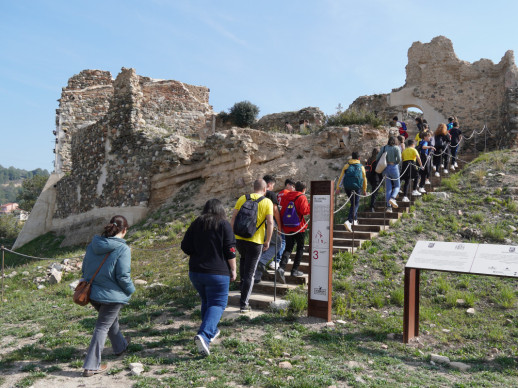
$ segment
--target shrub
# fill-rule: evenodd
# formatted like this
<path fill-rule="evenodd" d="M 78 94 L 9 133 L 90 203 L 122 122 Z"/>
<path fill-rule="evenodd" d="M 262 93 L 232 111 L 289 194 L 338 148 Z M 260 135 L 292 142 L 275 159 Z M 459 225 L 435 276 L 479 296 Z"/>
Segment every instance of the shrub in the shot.
<path fill-rule="evenodd" d="M 230 109 L 229 115 L 233 124 L 239 127 L 249 127 L 254 123 L 259 112 L 259 108 L 254 104 L 248 101 L 240 101 L 242 102 L 235 103 Z"/>
<path fill-rule="evenodd" d="M 289 310 L 296 315 L 300 314 L 307 309 L 308 296 L 306 291 L 301 289 L 289 289 L 286 295 L 286 299 L 289 303 Z"/>
<path fill-rule="evenodd" d="M 503 285 L 495 297 L 495 302 L 505 309 L 509 309 L 513 307 L 515 303 L 516 299 L 516 297 L 513 289 L 508 285 Z"/>
<path fill-rule="evenodd" d="M 338 112 L 334 115 L 329 116 L 327 120 L 327 126 L 342 126 L 356 124 L 369 124 L 376 128 L 381 126 L 384 122 L 383 119 L 377 117 L 374 112 L 358 111 L 353 109 L 349 109 L 343 112 Z"/>
<path fill-rule="evenodd" d="M 15 239 L 18 235 L 21 230 L 21 224 L 15 215 L 9 214 L 0 215 L 0 238 Z"/>

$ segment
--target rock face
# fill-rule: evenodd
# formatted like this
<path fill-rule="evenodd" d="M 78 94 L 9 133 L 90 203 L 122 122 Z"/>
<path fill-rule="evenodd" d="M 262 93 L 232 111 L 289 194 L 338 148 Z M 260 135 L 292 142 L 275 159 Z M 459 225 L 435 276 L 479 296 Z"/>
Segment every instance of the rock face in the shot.
<path fill-rule="evenodd" d="M 325 122 L 325 115 L 319 108 L 313 107 L 308 107 L 298 111 L 288 112 L 284 112 L 266 115 L 259 119 L 256 123 L 252 125 L 252 128 L 270 131 L 279 131 L 286 132 L 285 123 L 288 122 L 293 128 L 293 133 L 299 133 L 300 131 L 299 123 L 304 122 L 306 119 L 309 124 L 309 130 L 314 129 L 319 129 Z"/>
<path fill-rule="evenodd" d="M 208 101 L 208 89 L 184 84 L 177 81 L 159 81 L 137 75 L 134 69 L 123 69 L 113 82 L 108 73 L 88 70 L 72 77 L 63 93 L 58 111 L 57 154 L 56 172 L 50 177 L 14 247 L 18 247 L 49 230 L 65 236 L 62 246 L 87 242 L 101 230 L 111 216 L 118 214 L 125 215 L 131 225 L 143 219 L 149 212 L 170 201 L 183 208 L 187 203 L 198 206 L 210 198 L 217 197 L 230 204 L 240 195 L 250 191 L 254 180 L 266 174 L 275 174 L 280 186 L 287 177 L 308 182 L 312 180 L 334 179 L 353 150 L 362 151 L 362 157 L 367 158 L 373 148 L 385 144 L 389 130 L 358 126 L 347 128 L 331 128 L 306 136 L 267 132 L 260 130 L 235 128 L 213 133 L 212 124 L 213 113 Z M 320 110 L 307 108 L 305 113 L 312 117 L 309 123 L 316 123 Z"/>
<path fill-rule="evenodd" d="M 490 60 L 484 59 L 471 63 L 459 59 L 456 55 L 451 41 L 443 36 L 438 36 L 428 43 L 414 42 L 408 51 L 408 63 L 406 67 L 406 82 L 403 87 L 393 90 L 391 94 L 359 97 L 350 107 L 359 109 L 368 108 L 388 120 L 397 113 L 402 118 L 404 112 L 409 106 L 421 109 L 433 130 L 441 122 L 446 122 L 447 117 L 451 115 L 458 117 L 462 128 L 469 133 L 473 130 L 480 131 L 486 124 L 492 132 L 491 139 L 494 145 L 506 147 L 518 145 L 518 70 L 515 64 L 513 51 L 507 51 L 499 63 L 495 64 Z"/>

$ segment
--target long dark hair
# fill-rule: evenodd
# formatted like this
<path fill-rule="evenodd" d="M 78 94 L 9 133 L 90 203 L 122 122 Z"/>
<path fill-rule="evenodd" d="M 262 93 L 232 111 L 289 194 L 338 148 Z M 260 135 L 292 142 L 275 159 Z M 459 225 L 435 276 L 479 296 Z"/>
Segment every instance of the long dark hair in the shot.
<path fill-rule="evenodd" d="M 128 228 L 129 227 L 127 219 L 123 216 L 119 215 L 116 215 L 110 219 L 110 223 L 104 227 L 104 231 L 102 234 L 103 237 L 112 237 L 116 235 L 122 231 L 123 230 Z"/>
<path fill-rule="evenodd" d="M 202 213 L 199 219 L 205 231 L 209 230 L 216 229 L 221 221 L 226 219 L 226 215 L 224 207 L 219 199 L 214 198 L 207 201 L 204 206 Z"/>
<path fill-rule="evenodd" d="M 396 142 L 396 137 L 394 136 L 390 136 L 388 140 L 388 145 L 391 146 L 395 146 Z"/>

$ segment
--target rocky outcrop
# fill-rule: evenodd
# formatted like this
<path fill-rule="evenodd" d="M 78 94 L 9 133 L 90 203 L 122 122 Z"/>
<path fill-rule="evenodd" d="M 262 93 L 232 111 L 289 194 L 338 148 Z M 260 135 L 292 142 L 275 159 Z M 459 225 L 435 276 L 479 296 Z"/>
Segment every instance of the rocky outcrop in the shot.
<path fill-rule="evenodd" d="M 286 123 L 289 123 L 293 129 L 292 133 L 300 133 L 300 124 L 306 121 L 309 125 L 309 128 L 303 128 L 308 130 L 321 128 L 324 124 L 326 119 L 325 115 L 319 108 L 313 107 L 308 107 L 297 111 L 285 112 L 270 114 L 264 116 L 251 126 L 252 128 L 267 131 L 287 132 L 286 127 Z"/>

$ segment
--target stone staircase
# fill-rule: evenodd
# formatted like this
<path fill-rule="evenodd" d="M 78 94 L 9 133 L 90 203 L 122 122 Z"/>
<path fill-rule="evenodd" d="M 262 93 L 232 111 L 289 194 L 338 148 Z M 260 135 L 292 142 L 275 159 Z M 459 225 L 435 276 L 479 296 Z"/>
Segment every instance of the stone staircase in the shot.
<path fill-rule="evenodd" d="M 397 202 L 399 207 L 391 213 L 386 213 L 384 199 L 379 195 L 380 200 L 376 202 L 374 212 L 358 212 L 358 225 L 352 226 L 353 232 L 348 232 L 343 224 L 335 224 L 333 236 L 333 253 L 348 251 L 356 251 L 364 242 L 372 239 L 378 235 L 380 231 L 388 229 L 392 223 L 396 222 L 405 212 L 409 212 L 412 204 L 417 197 L 411 196 L 409 202 L 402 202 L 402 195 L 399 196 Z M 252 309 L 267 310 L 274 300 L 281 301 L 289 289 L 294 289 L 301 286 L 307 288 L 309 273 L 309 246 L 306 245 L 299 270 L 305 273 L 303 277 L 290 277 L 292 262 L 295 252 L 292 253 L 291 258 L 285 272 L 286 284 L 277 282 L 275 291 L 274 271 L 268 269 L 263 275 L 262 281 L 255 285 L 249 302 Z M 425 189 L 430 192 L 440 185 L 441 179 L 447 176 L 441 173 L 441 177 L 435 177 L 432 171 L 430 179 L 432 185 L 426 185 Z M 240 291 L 229 291 L 229 305 L 239 307 Z M 459 170 L 467 162 L 459 163 Z M 468 156 L 463 155 L 464 162 Z M 472 161 L 474 156 L 467 158 Z"/>

